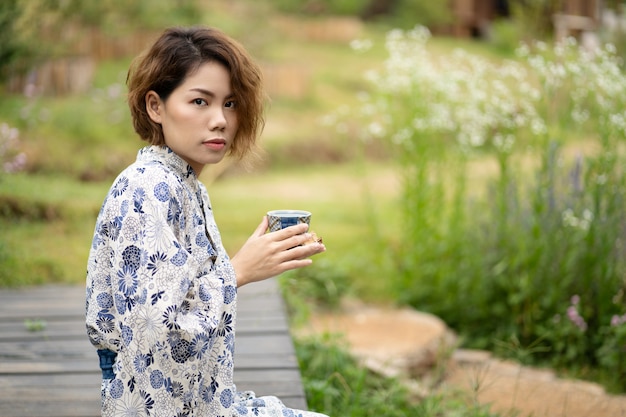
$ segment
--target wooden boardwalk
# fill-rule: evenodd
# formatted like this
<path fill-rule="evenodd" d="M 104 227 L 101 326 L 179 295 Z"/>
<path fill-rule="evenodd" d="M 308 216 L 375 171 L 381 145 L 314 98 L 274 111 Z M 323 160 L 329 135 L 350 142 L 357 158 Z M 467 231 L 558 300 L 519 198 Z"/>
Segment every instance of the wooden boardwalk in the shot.
<path fill-rule="evenodd" d="M 84 322 L 85 302 L 85 289 L 79 286 L 44 286 L 25 289 L 0 290 L 0 417 L 100 417 L 100 391 L 101 375 L 96 352 L 87 339 Z M 239 292 L 235 366 L 235 380 L 238 390 L 252 390 L 258 395 L 276 395 L 292 408 L 307 409 L 300 374 L 285 314 L 284 304 L 274 278 L 267 281 L 242 287 Z M 34 331 L 38 320 L 46 326 L 43 330 Z"/>

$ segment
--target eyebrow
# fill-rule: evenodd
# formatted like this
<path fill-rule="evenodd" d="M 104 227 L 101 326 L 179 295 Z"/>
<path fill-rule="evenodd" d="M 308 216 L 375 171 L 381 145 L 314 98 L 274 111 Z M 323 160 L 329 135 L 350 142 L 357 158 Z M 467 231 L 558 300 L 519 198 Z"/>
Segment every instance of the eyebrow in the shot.
<path fill-rule="evenodd" d="M 212 92 L 208 90 L 198 87 L 194 88 L 191 88 L 189 91 L 201 93 L 202 94 L 211 97 L 215 97 L 215 94 Z M 231 93 L 225 97 L 228 99 L 230 99 L 234 97 L 234 95 L 235 94 Z"/>

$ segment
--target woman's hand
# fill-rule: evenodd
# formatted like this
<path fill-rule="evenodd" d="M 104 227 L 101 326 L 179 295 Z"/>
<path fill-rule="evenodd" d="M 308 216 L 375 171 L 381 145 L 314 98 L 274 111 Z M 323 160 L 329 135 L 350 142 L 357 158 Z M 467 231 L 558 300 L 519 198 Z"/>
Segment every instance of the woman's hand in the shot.
<path fill-rule="evenodd" d="M 261 223 L 235 256 L 231 259 L 236 275 L 238 288 L 248 283 L 260 281 L 280 274 L 286 271 L 303 267 L 311 264 L 312 260 L 307 257 L 326 251 L 325 245 L 319 243 L 312 243 L 303 245 L 310 237 L 307 224 L 300 224 L 270 233 L 265 233 L 268 227 L 268 220 L 265 216 Z"/>

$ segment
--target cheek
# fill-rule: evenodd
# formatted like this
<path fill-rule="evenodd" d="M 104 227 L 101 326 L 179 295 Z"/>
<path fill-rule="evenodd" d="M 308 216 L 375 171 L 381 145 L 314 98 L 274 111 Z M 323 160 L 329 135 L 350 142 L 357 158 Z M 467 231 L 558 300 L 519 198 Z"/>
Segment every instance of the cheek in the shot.
<path fill-rule="evenodd" d="M 237 131 L 239 126 L 239 122 L 238 115 L 235 113 L 233 113 L 228 116 L 228 122 L 229 126 L 233 131 Z"/>

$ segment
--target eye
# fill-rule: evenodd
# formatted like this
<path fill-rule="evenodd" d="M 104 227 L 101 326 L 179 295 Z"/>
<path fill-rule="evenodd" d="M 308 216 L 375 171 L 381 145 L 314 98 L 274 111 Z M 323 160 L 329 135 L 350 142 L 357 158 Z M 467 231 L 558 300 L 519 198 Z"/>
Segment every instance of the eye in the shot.
<path fill-rule="evenodd" d="M 236 101 L 232 100 L 228 101 L 227 101 L 224 106 L 227 108 L 231 109 L 235 109 L 237 107 L 236 105 Z"/>
<path fill-rule="evenodd" d="M 203 106 L 208 104 L 207 101 L 201 98 L 197 98 L 193 100 L 193 104 L 194 104 L 198 106 Z"/>

